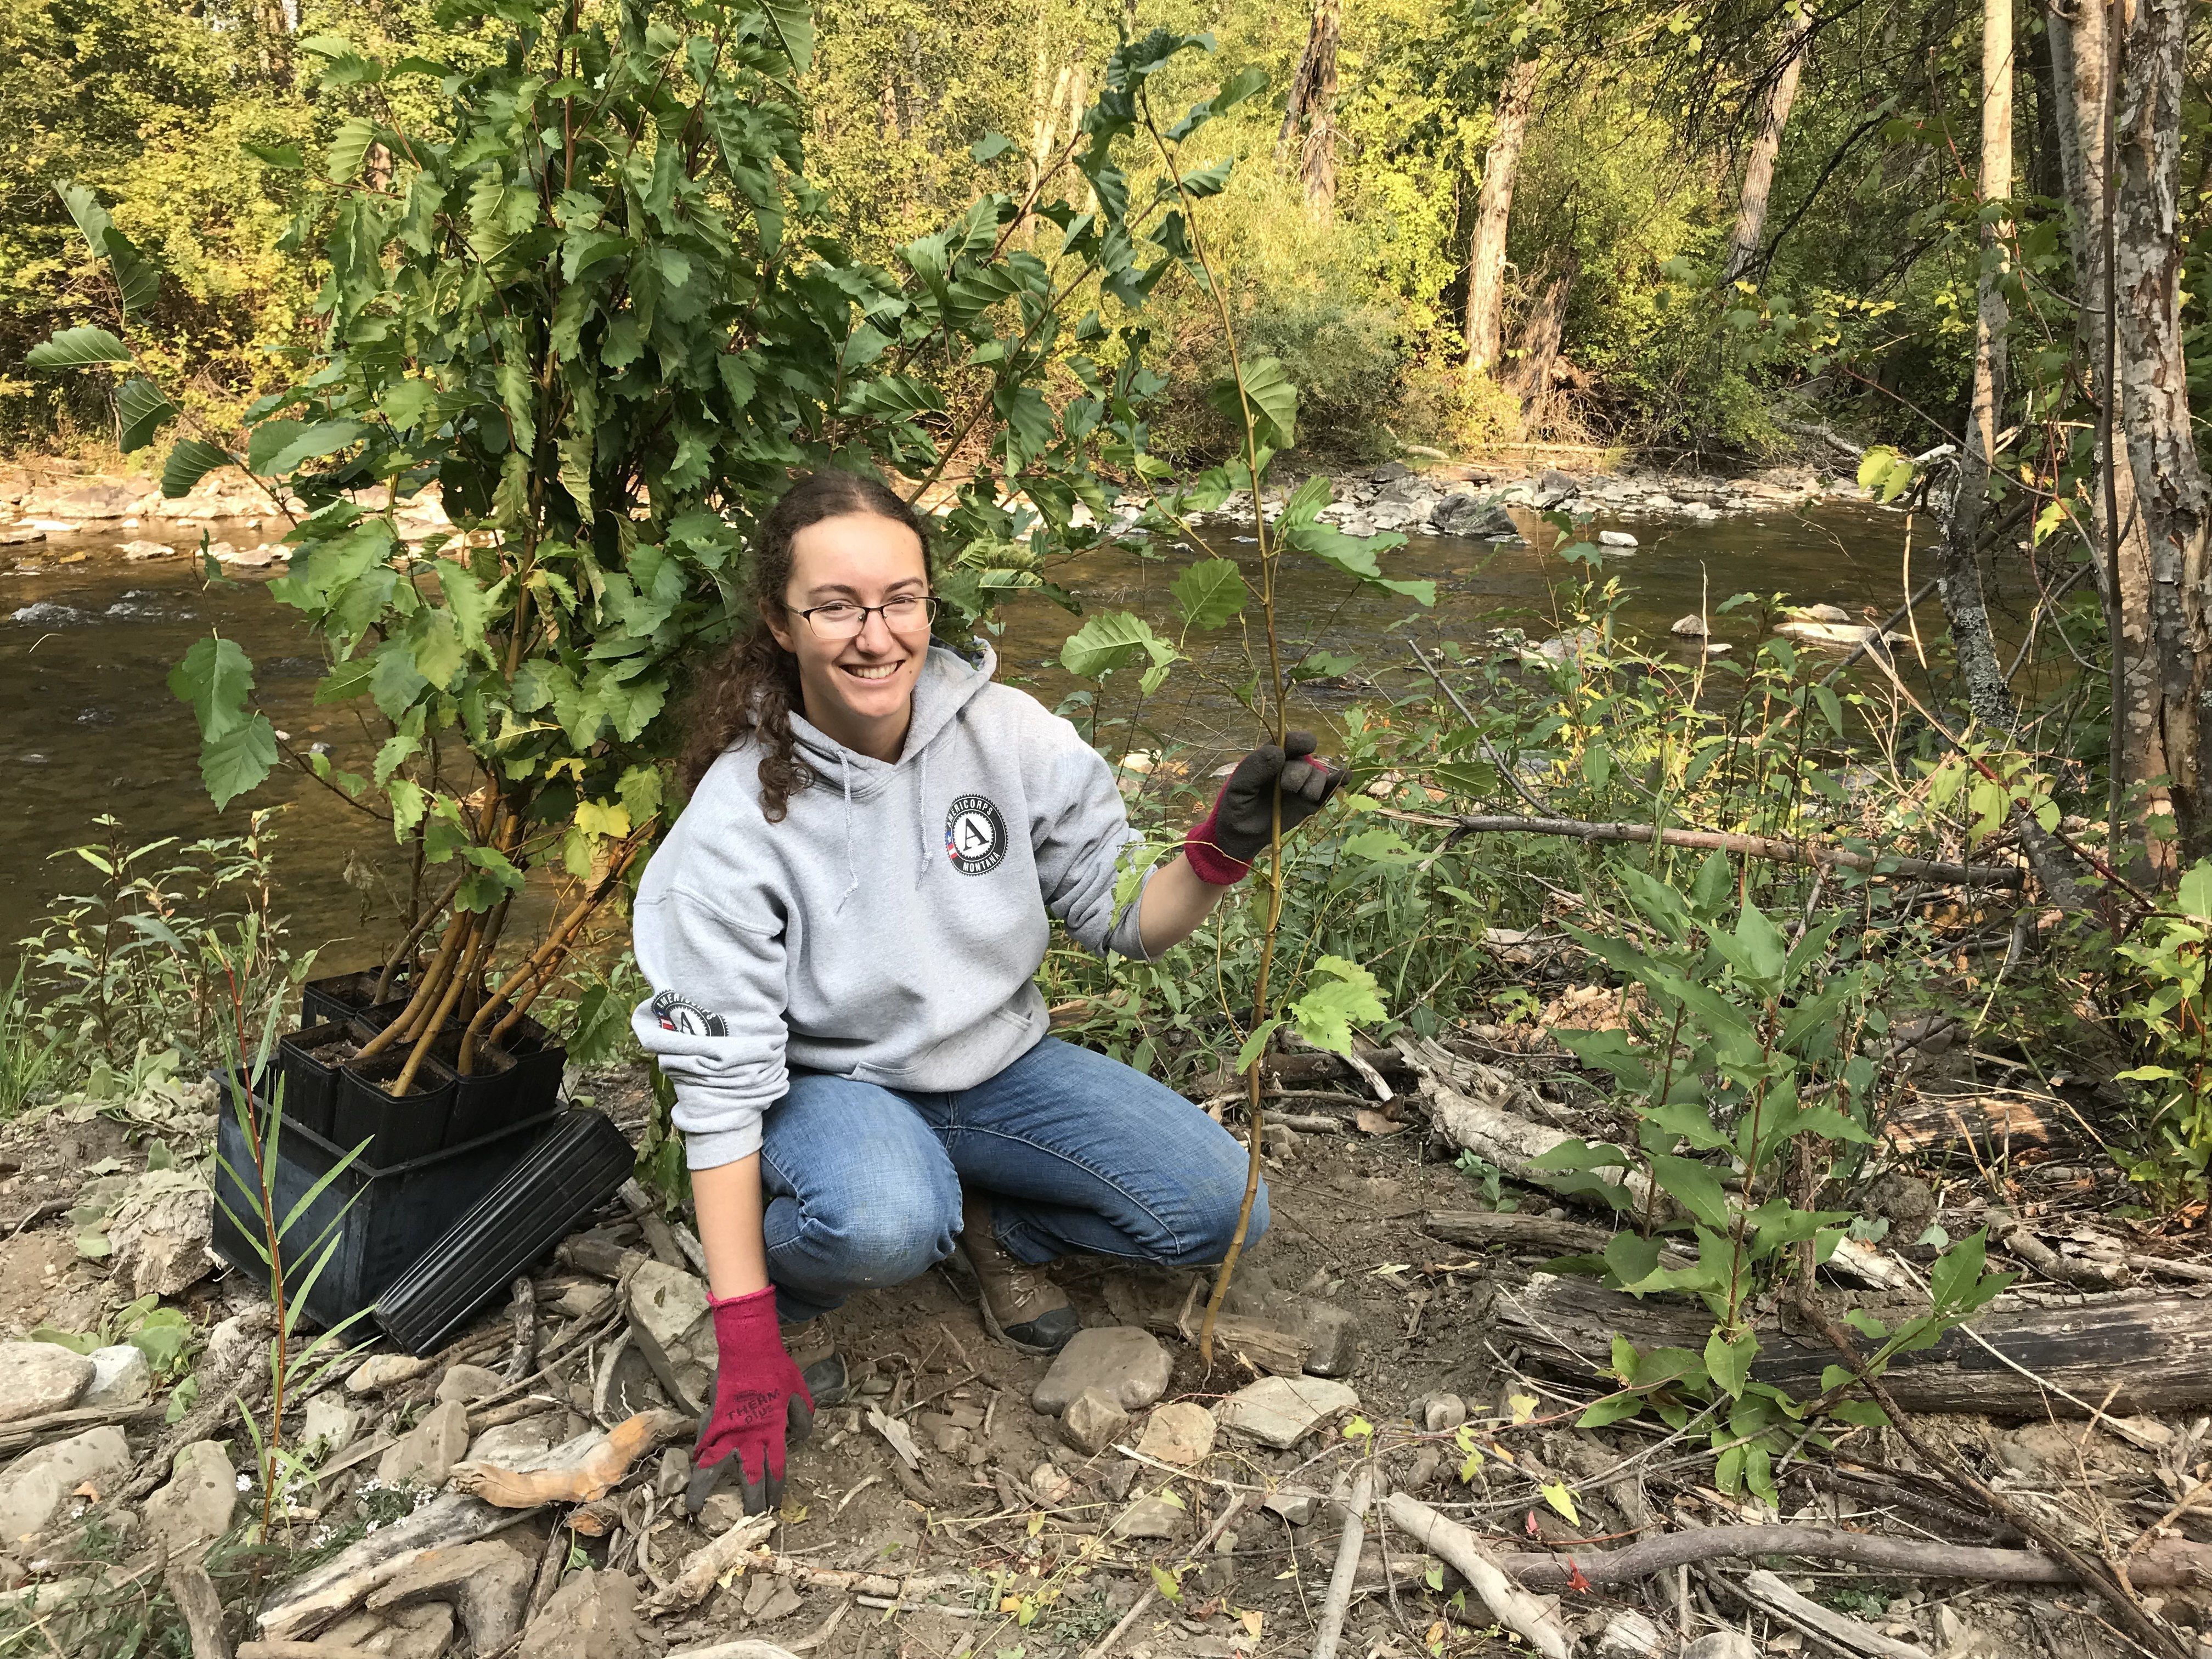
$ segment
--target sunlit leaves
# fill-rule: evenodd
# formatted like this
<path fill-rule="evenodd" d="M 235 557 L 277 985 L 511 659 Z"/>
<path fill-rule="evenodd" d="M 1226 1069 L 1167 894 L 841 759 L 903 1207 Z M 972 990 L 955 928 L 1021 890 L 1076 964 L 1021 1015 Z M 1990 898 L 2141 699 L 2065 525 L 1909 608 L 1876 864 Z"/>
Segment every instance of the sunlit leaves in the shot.
<path fill-rule="evenodd" d="M 276 753 L 274 729 L 264 715 L 247 713 L 246 702 L 254 683 L 252 664 L 234 641 L 211 637 L 197 641 L 167 678 L 171 693 L 191 707 L 203 736 L 201 766 L 204 781 L 219 811 L 239 795 L 260 785 L 275 764 Z"/>
<path fill-rule="evenodd" d="M 1313 965 L 1317 979 L 1310 979 L 1305 993 L 1290 1006 L 1290 1013 L 1301 1036 L 1316 1047 L 1346 1055 L 1352 1052 L 1352 1025 L 1382 1020 L 1387 1017 L 1376 980 L 1368 969 L 1346 959 L 1331 955 L 1321 957 Z"/>

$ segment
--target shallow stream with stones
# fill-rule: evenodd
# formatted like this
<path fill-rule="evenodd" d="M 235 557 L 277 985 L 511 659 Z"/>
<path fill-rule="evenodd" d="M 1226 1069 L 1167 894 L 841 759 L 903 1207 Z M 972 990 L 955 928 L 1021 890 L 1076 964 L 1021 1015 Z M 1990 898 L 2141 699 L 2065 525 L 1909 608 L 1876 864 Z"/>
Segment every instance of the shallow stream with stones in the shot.
<path fill-rule="evenodd" d="M 322 661 L 306 628 L 262 590 L 282 565 L 283 520 L 236 493 L 162 504 L 148 484 L 0 474 L 0 762 L 15 785 L 0 805 L 0 848 L 12 878 L 0 891 L 0 963 L 58 892 L 81 890 L 85 871 L 51 854 L 93 837 L 95 815 L 113 813 L 131 841 L 240 833 L 244 805 L 216 815 L 199 784 L 196 727 L 165 679 L 192 641 L 212 629 L 239 641 L 256 663 L 258 703 L 299 745 L 327 742 L 339 764 L 363 765 L 374 739 L 349 713 L 313 706 Z M 1404 636 L 1479 649 L 1500 628 L 1540 642 L 1571 626 L 1569 593 L 1587 573 L 1553 551 L 1558 532 L 1531 508 L 1576 509 L 1582 537 L 1633 536 L 1634 548 L 1607 547 L 1604 573 L 1623 585 L 1622 621 L 1655 648 L 1690 660 L 1697 645 L 1667 632 L 1686 613 L 1707 613 L 1713 640 L 1746 655 L 1760 635 L 1750 609 L 1722 614 L 1721 603 L 1741 591 L 1839 607 L 1856 623 L 1879 622 L 1900 603 L 1905 518 L 1805 473 L 1741 482 L 1642 475 L 1471 478 L 1466 467 L 1411 476 L 1395 465 L 1339 478 L 1333 518 L 1355 533 L 1395 528 L 1410 539 L 1383 559 L 1387 574 L 1437 581 L 1435 611 L 1361 591 L 1313 561 L 1288 561 L 1281 596 L 1285 648 L 1358 660 L 1305 695 L 1322 725 L 1378 672 L 1407 664 Z M 331 971 L 362 963 L 384 933 L 402 863 L 384 830 L 310 779 L 282 773 L 251 799 L 289 806 L 277 827 L 276 864 L 295 945 L 317 945 Z M 1247 678 L 1243 644 L 1231 630 L 1200 642 L 1161 694 L 1137 708 L 1134 687 L 1111 684 L 1099 700 L 1100 746 L 1124 750 L 1184 742 L 1216 753 L 1243 748 L 1255 734 L 1230 689 Z M 1127 608 L 1164 625 L 1172 612 L 1166 590 L 1191 553 L 1139 541 L 1082 556 L 1050 573 L 1095 611 Z M 1058 707 L 1082 685 L 1059 665 L 1060 646 L 1079 620 L 1041 600 L 1013 605 L 996 642 L 1002 677 Z M 1212 550 L 1249 560 L 1250 528 L 1223 513 L 1200 527 Z M 207 581 L 196 556 L 205 532 L 234 585 Z M 1929 523 L 1922 518 L 1914 583 L 1929 574 Z M 1919 613 L 1923 638 L 1942 629 L 1932 602 Z"/>

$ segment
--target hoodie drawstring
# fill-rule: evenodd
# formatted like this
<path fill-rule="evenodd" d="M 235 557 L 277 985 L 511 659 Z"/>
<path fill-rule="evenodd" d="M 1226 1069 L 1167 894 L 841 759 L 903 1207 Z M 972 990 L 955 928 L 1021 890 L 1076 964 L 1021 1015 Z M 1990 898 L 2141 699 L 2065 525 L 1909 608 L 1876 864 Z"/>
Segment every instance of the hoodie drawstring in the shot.
<path fill-rule="evenodd" d="M 848 876 L 848 884 L 841 894 L 836 909 L 841 914 L 846 902 L 860 884 L 853 844 L 853 805 L 850 763 L 842 753 L 838 756 L 843 805 L 843 830 L 844 848 Z"/>
<path fill-rule="evenodd" d="M 921 860 L 918 878 L 926 879 L 935 862 L 935 848 L 932 846 L 927 815 L 927 750 L 925 746 L 917 757 L 917 776 L 915 797 L 915 811 Z"/>

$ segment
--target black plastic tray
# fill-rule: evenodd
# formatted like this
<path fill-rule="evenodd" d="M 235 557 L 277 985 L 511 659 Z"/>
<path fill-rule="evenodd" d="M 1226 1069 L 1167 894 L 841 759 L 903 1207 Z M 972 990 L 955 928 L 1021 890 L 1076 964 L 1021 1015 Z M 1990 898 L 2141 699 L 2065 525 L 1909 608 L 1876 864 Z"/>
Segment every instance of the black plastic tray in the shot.
<path fill-rule="evenodd" d="M 374 1321 L 403 1350 L 421 1355 L 439 1349 L 484 1304 L 506 1291 L 514 1279 L 617 1193 L 632 1172 L 635 1152 L 604 1114 L 583 1109 L 562 1114 L 522 1160 L 384 1291 L 377 1304 Z"/>
<path fill-rule="evenodd" d="M 307 1026 L 358 1017 L 366 1011 L 382 969 L 371 969 L 307 981 L 302 988 L 301 1024 Z M 396 995 L 403 1003 L 411 989 L 411 969 L 404 967 L 396 975 L 387 999 Z"/>
<path fill-rule="evenodd" d="M 476 1141 L 406 1163 L 382 1166 L 358 1158 L 331 1180 L 283 1236 L 279 1252 L 295 1287 L 326 1240 L 336 1237 L 336 1252 L 306 1293 L 305 1313 L 325 1328 L 372 1307 L 384 1290 L 459 1217 L 500 1184 L 552 1127 L 560 1115 L 550 1114 Z M 228 1079 L 221 1074 L 212 1244 L 218 1255 L 264 1286 L 268 1269 L 243 1229 L 258 1226 L 256 1206 L 242 1184 L 256 1181 L 254 1154 L 238 1121 Z M 282 1219 L 350 1150 L 287 1117 L 280 1124 L 272 1182 L 276 1215 Z"/>

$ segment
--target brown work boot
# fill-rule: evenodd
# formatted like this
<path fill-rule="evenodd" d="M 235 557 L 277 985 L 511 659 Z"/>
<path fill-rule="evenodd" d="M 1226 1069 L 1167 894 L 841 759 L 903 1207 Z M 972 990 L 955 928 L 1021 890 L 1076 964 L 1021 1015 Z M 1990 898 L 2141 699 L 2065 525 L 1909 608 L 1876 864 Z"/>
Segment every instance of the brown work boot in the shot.
<path fill-rule="evenodd" d="M 975 1279 L 983 1324 L 994 1337 L 1025 1352 L 1043 1356 L 1058 1352 L 1079 1329 L 1080 1321 L 1065 1293 L 1049 1278 L 1042 1267 L 1019 1262 L 1000 1246 L 993 1231 L 988 1200 L 972 1190 L 963 1192 L 963 1227 L 961 1252 Z"/>
<path fill-rule="evenodd" d="M 787 1352 L 797 1367 L 817 1411 L 842 1402 L 848 1392 L 848 1378 L 844 1360 L 836 1346 L 831 1326 L 833 1316 L 825 1314 L 801 1322 L 781 1322 L 779 1331 Z"/>

